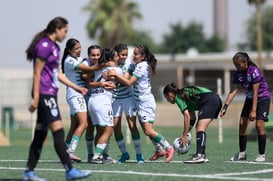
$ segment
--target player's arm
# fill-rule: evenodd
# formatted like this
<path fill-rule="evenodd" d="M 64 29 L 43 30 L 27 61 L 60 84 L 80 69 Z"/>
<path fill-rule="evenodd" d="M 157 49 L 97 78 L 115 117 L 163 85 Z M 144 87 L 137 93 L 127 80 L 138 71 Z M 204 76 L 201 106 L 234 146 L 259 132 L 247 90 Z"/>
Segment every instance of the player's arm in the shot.
<path fill-rule="evenodd" d="M 187 143 L 187 136 L 189 132 L 190 128 L 190 124 L 191 116 L 192 113 L 187 109 L 185 109 L 182 113 L 184 117 L 184 128 L 183 132 L 181 136 L 182 143 L 185 144 Z"/>
<path fill-rule="evenodd" d="M 119 74 L 113 69 L 112 69 L 108 71 L 108 76 L 115 76 L 117 81 L 124 85 L 129 87 L 130 86 L 134 84 L 137 80 L 137 77 L 133 76 L 131 76 L 128 80 L 128 78 Z"/>
<path fill-rule="evenodd" d="M 35 66 L 33 70 L 33 96 L 31 104 L 29 107 L 29 111 L 32 112 L 33 112 L 37 109 L 39 101 L 39 95 L 40 85 L 41 73 L 44 67 L 45 63 L 45 61 L 39 58 L 36 58 Z"/>
<path fill-rule="evenodd" d="M 236 95 L 238 91 L 238 86 L 239 85 L 235 84 L 234 85 L 231 89 L 225 101 L 225 103 L 220 112 L 220 117 L 223 118 L 226 112 L 228 107 L 232 101 L 233 99 Z"/>
<path fill-rule="evenodd" d="M 81 87 L 75 84 L 66 77 L 62 72 L 60 68 L 58 70 L 58 77 L 59 81 L 66 85 L 67 86 L 68 86 L 83 94 L 84 96 L 87 92 L 89 90 L 84 87 Z"/>
<path fill-rule="evenodd" d="M 85 72 L 91 72 L 99 70 L 103 68 L 105 66 L 101 65 L 97 64 L 98 65 L 89 66 L 85 64 L 79 64 L 77 68 L 77 69 L 82 71 Z"/>
<path fill-rule="evenodd" d="M 195 112 L 190 112 L 190 120 L 189 131 L 188 132 L 192 131 L 191 130 L 194 126 L 196 121 L 196 117 Z"/>
<path fill-rule="evenodd" d="M 87 73 L 89 72 L 81 72 L 80 76 L 82 77 L 80 78 L 86 82 L 87 85 L 88 83 L 88 82 L 92 81 L 94 76 L 94 73 L 93 72 Z"/>
<path fill-rule="evenodd" d="M 93 88 L 103 87 L 104 88 L 107 90 L 112 90 L 116 88 L 116 85 L 111 81 L 106 81 L 104 82 L 89 82 L 88 85 Z"/>

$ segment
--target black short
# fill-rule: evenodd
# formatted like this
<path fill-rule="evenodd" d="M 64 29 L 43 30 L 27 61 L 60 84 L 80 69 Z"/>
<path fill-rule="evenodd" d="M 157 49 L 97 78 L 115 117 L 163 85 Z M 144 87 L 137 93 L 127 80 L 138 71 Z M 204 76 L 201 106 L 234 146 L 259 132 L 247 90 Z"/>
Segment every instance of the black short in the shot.
<path fill-rule="evenodd" d="M 47 126 L 51 123 L 58 120 L 61 120 L 60 112 L 58 106 L 57 102 L 57 98 L 56 96 L 46 95 L 40 95 L 39 103 L 38 107 L 37 118 L 37 124 L 41 124 L 42 126 L 40 130 L 47 130 Z"/>
<path fill-rule="evenodd" d="M 218 116 L 222 106 L 222 102 L 219 96 L 219 95 L 216 94 L 212 92 L 213 93 L 208 93 L 202 94 L 200 100 L 199 105 L 198 120 L 205 119 L 216 119 Z"/>
<path fill-rule="evenodd" d="M 264 120 L 266 123 L 268 120 L 269 112 L 270 108 L 270 104 L 271 100 L 270 98 L 266 99 L 258 99 L 256 114 L 256 120 Z M 252 109 L 252 99 L 245 99 L 244 105 L 241 113 L 241 117 L 243 117 L 248 118 L 250 113 Z"/>

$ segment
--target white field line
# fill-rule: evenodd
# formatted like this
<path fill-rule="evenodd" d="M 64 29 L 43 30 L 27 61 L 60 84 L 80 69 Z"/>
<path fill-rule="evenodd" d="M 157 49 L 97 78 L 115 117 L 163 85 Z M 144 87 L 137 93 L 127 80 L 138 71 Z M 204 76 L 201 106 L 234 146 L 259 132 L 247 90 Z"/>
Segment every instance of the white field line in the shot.
<path fill-rule="evenodd" d="M 233 177 L 231 176 L 244 175 L 248 175 L 265 173 L 269 173 L 273 172 L 273 169 L 268 169 L 264 170 L 260 170 L 245 172 L 222 173 L 215 174 L 201 175 L 178 174 L 166 173 L 154 173 L 144 172 L 128 171 L 124 171 L 116 170 L 118 171 L 100 170 L 90 170 L 94 173 L 105 173 L 120 174 L 129 175 L 158 176 L 163 177 L 161 176 L 168 177 L 177 177 L 192 178 L 209 179 L 228 180 L 237 180 L 260 181 L 272 181 L 272 178 L 255 178 L 251 177 L 247 178 L 241 177 Z M 64 170 L 62 169 L 50 169 L 40 168 L 36 168 L 36 170 L 45 171 L 60 172 L 64 172 Z M 26 168 L 12 167 L 0 167 L 0 170 L 23 170 Z"/>
<path fill-rule="evenodd" d="M 246 161 L 225 161 L 226 163 L 237 164 L 245 164 L 262 165 L 273 165 L 273 162 L 262 162 Z M 27 160 L 7 160 L 4 159 L 0 160 L 0 162 L 27 162 Z M 58 160 L 39 160 L 39 162 L 44 163 L 49 163 L 54 162 L 52 163 L 61 162 Z M 164 160 L 159 160 L 155 161 L 145 160 L 145 163 L 164 163 Z M 178 163 L 180 164 L 184 162 L 182 161 L 176 160 L 172 160 L 174 161 L 171 161 L 171 163 Z M 132 163 L 136 163 L 136 160 L 128 160 L 125 162 Z M 82 160 L 81 164 L 82 163 L 87 163 L 87 160 Z M 117 162 L 116 164 L 118 164 Z"/>
<path fill-rule="evenodd" d="M 27 162 L 27 160 L 7 160 L 4 159 L 0 160 L 0 162 Z M 164 160 L 159 160 L 155 161 L 145 160 L 145 163 L 164 163 Z M 39 162 L 43 163 L 47 163 L 54 162 L 52 163 L 56 162 L 60 162 L 57 160 L 39 160 Z M 138 161 L 134 160 L 128 160 L 125 162 L 130 163 L 135 163 Z M 171 161 L 171 163 L 183 163 L 183 161 Z M 87 163 L 87 160 L 82 160 L 81 163 Z"/>
<path fill-rule="evenodd" d="M 239 164 L 246 164 L 261 165 L 273 165 L 273 162 L 261 162 L 247 161 L 226 161 L 226 163 Z"/>

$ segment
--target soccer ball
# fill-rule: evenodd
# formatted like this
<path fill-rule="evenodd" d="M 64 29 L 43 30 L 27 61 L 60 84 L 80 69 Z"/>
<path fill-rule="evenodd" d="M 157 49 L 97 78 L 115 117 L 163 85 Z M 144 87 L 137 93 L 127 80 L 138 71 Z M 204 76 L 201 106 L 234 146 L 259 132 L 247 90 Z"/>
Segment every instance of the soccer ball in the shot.
<path fill-rule="evenodd" d="M 182 143 L 180 138 L 176 138 L 173 143 L 173 146 L 175 150 L 178 154 L 184 154 L 188 152 L 190 150 L 191 146 L 191 135 L 192 134 L 188 133 L 187 138 L 188 142 L 187 140 L 187 144 L 183 144 L 185 145 L 181 146 Z"/>

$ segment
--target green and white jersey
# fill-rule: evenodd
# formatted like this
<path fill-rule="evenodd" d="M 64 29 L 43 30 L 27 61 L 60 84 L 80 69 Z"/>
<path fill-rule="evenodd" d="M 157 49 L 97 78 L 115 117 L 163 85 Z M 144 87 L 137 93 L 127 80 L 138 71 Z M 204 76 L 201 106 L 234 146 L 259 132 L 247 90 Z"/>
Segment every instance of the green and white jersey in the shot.
<path fill-rule="evenodd" d="M 81 79 L 81 72 L 82 71 L 78 70 L 79 65 L 81 64 L 83 59 L 81 57 L 75 58 L 74 58 L 69 55 L 68 55 L 64 62 L 64 71 L 65 75 L 70 81 L 79 86 L 84 87 L 85 85 L 85 81 Z M 80 93 L 73 89 L 74 88 L 67 87 L 67 98 L 75 96 L 80 94 Z"/>
<path fill-rule="evenodd" d="M 104 102 L 104 98 L 102 97 L 109 98 L 111 101 L 112 99 L 112 92 L 114 91 L 110 90 L 106 90 L 105 88 L 101 87 L 97 87 L 95 88 L 91 88 L 90 93 L 91 93 L 91 97 L 94 96 L 101 96 L 102 98 L 102 102 Z M 114 67 L 105 67 L 105 68 L 98 70 L 94 72 L 94 77 L 93 81 L 96 82 L 102 82 L 109 81 L 107 80 L 103 77 L 103 73 L 109 71 L 107 70 L 116 69 L 118 68 Z M 117 82 L 112 81 L 115 83 Z"/>
<path fill-rule="evenodd" d="M 91 88 L 91 95 L 88 102 L 88 106 L 89 114 L 91 118 L 93 125 L 106 126 L 113 126 L 112 101 L 112 91 L 104 89 L 103 87 L 99 87 L 95 88 Z M 94 72 L 94 77 L 93 81 L 96 82 L 101 82 L 108 81 L 102 76 L 104 72 L 114 68 L 116 67 L 106 67 L 102 69 Z"/>
<path fill-rule="evenodd" d="M 133 95 L 132 91 L 132 87 L 128 87 L 123 85 L 124 84 L 118 83 L 117 86 L 117 88 L 113 90 L 113 99 L 124 99 L 132 96 Z M 128 69 L 129 65 L 130 64 L 124 64 L 124 65 L 120 67 L 121 66 L 116 67 L 116 71 L 121 75 L 124 75 Z"/>
<path fill-rule="evenodd" d="M 89 98 L 91 95 L 91 89 L 87 84 L 86 87 L 88 88 L 88 92 L 87 92 L 85 96 L 84 94 L 84 96 L 86 100 L 87 103 L 89 99 Z M 83 59 L 82 64 L 89 66 L 93 66 L 93 63 L 92 62 L 89 58 L 84 60 Z"/>
<path fill-rule="evenodd" d="M 191 99 L 186 101 L 179 96 L 177 94 L 175 97 L 175 101 L 181 111 L 182 112 L 183 112 L 187 109 L 191 112 L 198 110 L 199 105 L 200 97 L 201 94 L 208 93 L 212 92 L 212 91 L 208 89 L 203 87 L 199 87 L 197 86 L 198 89 L 197 89 L 190 87 L 185 87 L 184 90 L 184 94 Z"/>
<path fill-rule="evenodd" d="M 136 101 L 139 101 L 145 99 L 149 99 L 151 94 L 151 82 L 149 66 L 146 60 L 137 64 L 132 74 L 134 76 L 138 79 L 137 80 L 135 84 L 133 86 L 134 97 Z"/>

